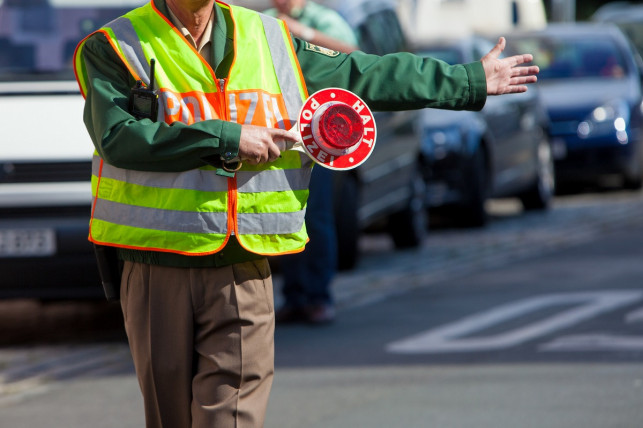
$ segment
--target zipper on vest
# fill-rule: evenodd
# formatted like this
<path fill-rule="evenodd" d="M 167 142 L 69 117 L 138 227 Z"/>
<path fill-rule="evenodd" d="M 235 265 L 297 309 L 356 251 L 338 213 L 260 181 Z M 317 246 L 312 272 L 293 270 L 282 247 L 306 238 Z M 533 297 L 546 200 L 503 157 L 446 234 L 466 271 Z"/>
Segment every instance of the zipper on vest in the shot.
<path fill-rule="evenodd" d="M 228 179 L 228 230 L 231 235 L 238 235 L 237 226 L 237 183 L 236 174 Z M 226 79 L 218 79 L 217 82 L 221 95 L 220 99 L 222 104 L 221 106 L 225 116 L 224 120 L 230 121 L 230 112 L 227 105 L 226 96 Z"/>
<path fill-rule="evenodd" d="M 224 112 L 225 116 L 224 120 L 230 121 L 230 113 L 227 105 L 226 94 L 226 79 L 218 79 L 218 81 L 217 81 L 221 95 L 220 99 L 222 111 Z"/>
<path fill-rule="evenodd" d="M 228 213 L 229 211 L 228 220 L 228 230 L 231 235 L 238 235 L 237 225 L 238 221 L 237 214 L 237 186 L 236 173 L 235 176 L 228 178 Z"/>

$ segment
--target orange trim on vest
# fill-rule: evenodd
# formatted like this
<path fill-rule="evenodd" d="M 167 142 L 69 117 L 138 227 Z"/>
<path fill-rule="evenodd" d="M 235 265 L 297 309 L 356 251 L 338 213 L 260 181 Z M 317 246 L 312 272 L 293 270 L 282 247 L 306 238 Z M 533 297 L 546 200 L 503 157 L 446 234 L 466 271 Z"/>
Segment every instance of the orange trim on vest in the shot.
<path fill-rule="evenodd" d="M 104 159 L 100 158 L 100 163 L 96 186 L 96 195 L 94 196 L 94 200 L 92 206 L 90 222 L 89 229 L 89 240 L 93 242 L 96 242 L 93 238 L 91 233 L 92 229 L 91 225 L 94 219 L 94 214 L 97 202 L 99 198 L 98 199 L 98 194 L 100 186 L 100 182 L 102 177 L 103 160 Z"/>
<path fill-rule="evenodd" d="M 77 64 L 77 59 L 76 59 L 79 52 L 78 52 L 80 47 L 84 45 L 85 41 L 94 33 L 91 33 L 85 37 L 77 44 L 75 48 L 73 57 L 74 65 L 73 70 L 74 68 L 74 74 L 82 96 L 86 99 L 86 94 L 83 87 L 80 82 L 82 81 L 79 77 L 79 76 L 76 64 Z"/>
<path fill-rule="evenodd" d="M 120 244 L 109 243 L 96 240 L 90 237 L 89 241 L 96 244 L 106 246 L 117 248 L 127 249 L 131 250 L 148 251 L 168 253 L 177 254 L 188 256 L 206 256 L 210 255 L 215 254 L 223 249 L 229 240 L 230 234 L 228 234 L 225 238 L 222 245 L 216 249 L 212 251 L 198 253 L 196 252 L 188 252 L 176 250 L 170 250 L 161 248 L 151 247 L 142 247 Z M 260 253 L 255 253 L 256 254 L 262 254 Z"/>
<path fill-rule="evenodd" d="M 193 45 L 189 42 L 178 28 L 173 24 L 169 18 L 165 16 L 158 10 L 154 4 L 153 0 L 150 1 L 152 9 L 173 29 L 174 33 L 175 32 L 182 38 L 189 47 L 200 59 L 203 64 L 205 64 L 212 75 L 215 81 L 218 80 L 214 71 L 211 67 L 209 63 L 201 56 Z M 170 7 L 166 5 L 168 8 Z"/>
<path fill-rule="evenodd" d="M 135 81 L 142 80 L 123 55 L 122 55 L 115 42 L 110 36 L 106 30 L 100 29 L 96 31 L 103 33 L 110 44 L 123 63 L 128 69 L 133 77 Z"/>

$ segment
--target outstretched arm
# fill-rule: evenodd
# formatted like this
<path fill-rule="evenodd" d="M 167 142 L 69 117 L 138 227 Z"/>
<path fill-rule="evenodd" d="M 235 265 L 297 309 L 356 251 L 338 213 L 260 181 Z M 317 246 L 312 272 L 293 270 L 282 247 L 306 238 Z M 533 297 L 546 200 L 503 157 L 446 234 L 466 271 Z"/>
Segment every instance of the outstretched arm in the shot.
<path fill-rule="evenodd" d="M 492 50 L 484 56 L 481 60 L 486 76 L 488 95 L 498 95 L 514 93 L 519 93 L 527 91 L 527 85 L 537 81 L 536 75 L 539 71 L 538 66 L 519 66 L 534 60 L 531 54 L 522 54 L 500 59 L 499 57 L 506 45 L 506 41 L 504 37 L 500 37 L 498 42 Z"/>

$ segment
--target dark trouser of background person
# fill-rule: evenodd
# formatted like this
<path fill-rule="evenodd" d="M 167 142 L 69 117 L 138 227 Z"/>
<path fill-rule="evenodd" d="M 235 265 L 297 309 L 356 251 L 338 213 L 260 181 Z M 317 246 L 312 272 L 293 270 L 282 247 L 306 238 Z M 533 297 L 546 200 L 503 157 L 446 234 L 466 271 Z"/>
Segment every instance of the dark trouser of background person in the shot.
<path fill-rule="evenodd" d="M 277 323 L 300 322 L 307 322 L 315 324 L 321 324 L 333 321 L 335 316 L 334 304 L 330 286 L 336 272 L 337 260 L 337 244 L 333 208 L 333 171 L 316 165 L 312 172 L 305 222 L 310 240 L 304 252 L 280 257 L 280 266 L 284 281 L 282 293 L 285 299 L 284 306 L 275 313 Z"/>

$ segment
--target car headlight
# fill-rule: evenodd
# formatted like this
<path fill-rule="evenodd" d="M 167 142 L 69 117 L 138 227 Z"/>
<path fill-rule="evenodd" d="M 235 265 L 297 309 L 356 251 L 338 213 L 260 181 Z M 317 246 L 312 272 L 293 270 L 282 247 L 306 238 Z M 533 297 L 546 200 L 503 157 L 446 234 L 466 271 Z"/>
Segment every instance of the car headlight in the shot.
<path fill-rule="evenodd" d="M 439 160 L 445 158 L 449 152 L 456 152 L 462 149 L 463 136 L 459 126 L 453 126 L 451 127 L 436 129 L 424 129 L 422 141 L 422 152 L 427 156 L 435 160 Z"/>
<path fill-rule="evenodd" d="M 594 109 L 584 120 L 580 122 L 577 129 L 577 133 L 580 138 L 587 138 L 605 135 L 609 135 L 615 133 L 618 140 L 621 144 L 627 144 L 629 140 L 627 130 L 630 119 L 630 112 L 626 103 L 621 100 L 609 102 Z"/>

